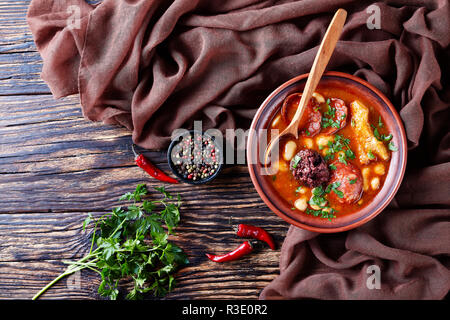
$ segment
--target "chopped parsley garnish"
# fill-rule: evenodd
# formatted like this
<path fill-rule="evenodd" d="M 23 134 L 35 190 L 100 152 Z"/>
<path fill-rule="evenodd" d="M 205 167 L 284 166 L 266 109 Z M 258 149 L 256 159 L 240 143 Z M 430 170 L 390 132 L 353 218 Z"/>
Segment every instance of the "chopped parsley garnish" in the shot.
<path fill-rule="evenodd" d="M 379 133 L 377 128 L 376 127 L 373 131 L 375 138 L 380 141 L 383 141 Z"/>
<path fill-rule="evenodd" d="M 398 149 L 395 145 L 393 141 L 392 141 L 390 142 L 389 142 L 388 146 L 389 150 L 393 151 L 395 151 L 393 152 L 398 151 Z"/>
<path fill-rule="evenodd" d="M 312 193 L 313 195 L 309 201 L 310 204 L 314 206 L 318 206 L 318 207 L 322 208 L 326 207 L 324 205 L 327 201 L 327 199 L 323 196 L 325 196 L 325 192 L 321 186 L 312 189 Z"/>
<path fill-rule="evenodd" d="M 297 168 L 298 164 L 301 160 L 301 157 L 297 155 L 295 155 L 292 161 L 292 166 L 294 169 Z"/>
<path fill-rule="evenodd" d="M 381 116 L 379 116 L 378 123 L 378 127 L 382 128 L 384 126 L 382 121 Z"/>
<path fill-rule="evenodd" d="M 307 136 L 310 136 L 310 133 L 306 128 L 305 132 Z"/>
<path fill-rule="evenodd" d="M 342 184 L 339 182 L 335 182 L 329 185 L 328 185 L 325 191 L 325 193 L 330 193 L 332 190 L 339 198 L 343 198 L 344 195 L 342 191 L 336 189 Z"/>
<path fill-rule="evenodd" d="M 337 211 L 332 208 L 328 208 L 327 210 L 312 210 L 314 209 L 307 208 L 306 211 L 307 214 L 326 219 L 328 219 L 330 222 L 332 218 L 336 218 L 337 217 L 333 214 Z"/>
<path fill-rule="evenodd" d="M 339 161 L 345 164 L 347 164 L 347 160 L 355 159 L 355 155 L 353 151 L 351 150 L 349 145 L 350 141 L 349 139 L 342 136 L 343 135 L 336 134 L 335 136 L 335 140 L 333 141 L 328 141 L 328 145 L 329 149 L 327 151 L 324 158 L 327 161 L 333 159 L 334 159 L 334 154 L 341 151 L 344 151 L 344 153 L 339 153 Z"/>
<path fill-rule="evenodd" d="M 347 149 L 346 151 L 345 149 L 345 156 L 349 159 L 355 159 L 355 155 L 353 151 L 351 149 Z"/>
<path fill-rule="evenodd" d="M 302 187 L 303 186 L 300 186 L 296 188 L 295 193 L 299 193 L 301 191 Z"/>
<path fill-rule="evenodd" d="M 273 175 L 272 177 L 272 181 L 275 181 L 276 179 L 276 175 Z"/>
<path fill-rule="evenodd" d="M 337 169 L 335 165 L 334 164 L 330 164 L 329 167 L 331 170 L 336 170 Z"/>
<path fill-rule="evenodd" d="M 330 106 L 330 100 L 329 98 L 326 102 L 327 106 L 327 111 L 324 112 L 322 118 L 322 128 L 334 127 L 335 128 L 340 128 L 341 124 L 340 121 L 334 121 L 334 117 L 336 116 L 336 108 Z M 345 115 L 342 116 L 340 120 L 341 120 L 345 119 Z"/>
<path fill-rule="evenodd" d="M 357 178 L 353 179 L 350 179 L 348 178 L 350 184 L 355 184 L 357 182 Z"/>
<path fill-rule="evenodd" d="M 344 153 L 339 153 L 338 159 L 339 161 L 340 162 L 346 165 L 347 165 L 346 157 Z"/>
<path fill-rule="evenodd" d="M 326 205 L 327 204 L 327 200 L 325 197 L 327 193 L 331 192 L 332 189 L 335 193 L 337 191 L 338 196 L 341 191 L 335 189 L 340 185 L 339 181 L 330 185 L 324 190 L 322 186 L 317 187 L 311 190 L 313 195 L 309 201 L 310 206 L 315 206 L 319 208 L 318 210 L 310 209 L 306 209 L 306 213 L 318 217 L 325 218 L 331 221 L 331 219 L 337 217 L 333 214 L 337 212 L 336 210 Z"/>
<path fill-rule="evenodd" d="M 381 134 L 381 136 L 377 128 L 375 128 L 373 132 L 376 139 L 382 142 L 386 142 L 391 140 L 393 136 L 392 134 L 387 135 Z"/>
<path fill-rule="evenodd" d="M 373 159 L 375 159 L 375 156 L 374 155 L 370 150 L 367 155 L 368 155 L 368 158 L 372 160 Z"/>

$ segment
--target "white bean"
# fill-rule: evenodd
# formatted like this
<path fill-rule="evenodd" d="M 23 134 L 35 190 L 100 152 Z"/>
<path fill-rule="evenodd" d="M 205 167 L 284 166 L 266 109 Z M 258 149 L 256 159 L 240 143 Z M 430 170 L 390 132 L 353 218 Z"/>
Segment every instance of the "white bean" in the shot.
<path fill-rule="evenodd" d="M 281 118 L 281 115 L 277 115 L 273 121 L 272 123 L 272 127 L 275 127 L 279 122 Z"/>
<path fill-rule="evenodd" d="M 316 92 L 313 92 L 312 96 L 314 97 L 319 104 L 321 103 L 325 103 L 325 101 L 324 97 L 320 94 Z"/>
<path fill-rule="evenodd" d="M 326 206 L 328 202 L 326 201 L 325 201 L 321 203 L 320 202 L 320 206 L 311 204 L 311 201 L 313 197 L 312 196 L 309 202 L 310 207 L 315 210 L 320 210 L 322 206 L 323 207 Z M 314 192 L 314 189 L 311 191 Z"/>
<path fill-rule="evenodd" d="M 385 168 L 383 164 L 382 163 L 380 163 L 376 165 L 375 164 L 374 171 L 377 175 L 384 175 L 385 173 Z"/>
<path fill-rule="evenodd" d="M 366 167 L 365 166 L 362 170 L 363 182 L 363 190 L 366 191 L 369 189 L 369 180 L 370 168 Z"/>
<path fill-rule="evenodd" d="M 372 179 L 371 182 L 371 187 L 373 190 L 377 190 L 380 186 L 380 179 L 377 177 L 376 177 Z"/>
<path fill-rule="evenodd" d="M 334 137 L 332 136 L 320 135 L 316 137 L 316 143 L 320 149 L 322 147 L 327 147 L 329 142 L 334 140 Z"/>
<path fill-rule="evenodd" d="M 288 141 L 285 145 L 284 152 L 283 156 L 286 161 L 290 161 L 293 157 L 295 154 L 297 147 L 296 143 L 295 142 L 291 140 L 292 141 Z"/>
<path fill-rule="evenodd" d="M 307 208 L 307 199 L 304 197 L 300 198 L 298 198 L 294 203 L 295 208 L 296 208 L 301 211 L 305 211 Z"/>

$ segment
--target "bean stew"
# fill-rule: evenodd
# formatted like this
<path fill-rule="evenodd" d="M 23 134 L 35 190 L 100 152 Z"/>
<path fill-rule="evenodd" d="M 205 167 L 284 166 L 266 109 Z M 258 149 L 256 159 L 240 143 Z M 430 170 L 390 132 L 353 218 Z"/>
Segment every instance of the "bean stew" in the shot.
<path fill-rule="evenodd" d="M 295 214 L 306 214 L 329 220 L 355 212 L 370 203 L 382 187 L 389 169 L 391 152 L 398 150 L 392 141 L 393 137 L 377 110 L 351 93 L 338 88 L 319 87 L 309 102 L 300 123 L 298 139 L 290 137 L 280 140 L 278 160 L 272 165 L 276 173 L 267 177 L 274 188 L 289 205 Z M 301 93 L 293 93 L 285 98 L 280 109 L 273 117 L 269 125 L 269 129 L 277 129 L 281 132 L 287 127 L 295 113 L 301 98 Z"/>

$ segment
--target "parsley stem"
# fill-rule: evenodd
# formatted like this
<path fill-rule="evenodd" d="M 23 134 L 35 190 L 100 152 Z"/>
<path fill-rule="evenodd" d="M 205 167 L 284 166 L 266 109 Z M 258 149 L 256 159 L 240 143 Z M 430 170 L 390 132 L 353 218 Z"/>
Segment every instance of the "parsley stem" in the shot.
<path fill-rule="evenodd" d="M 72 262 L 74 261 L 63 261 L 63 262 L 72 266 L 76 266 L 90 269 L 91 270 L 96 272 L 101 275 L 101 273 L 99 270 L 95 269 L 96 265 L 96 264 L 92 262 L 98 260 L 98 258 L 95 259 L 87 263 L 83 263 L 78 261 Z"/>
<path fill-rule="evenodd" d="M 50 282 L 43 288 L 34 296 L 33 296 L 32 300 L 36 300 L 40 296 L 48 289 L 61 279 L 82 269 L 83 268 L 70 268 L 70 267 L 66 269 L 66 271 L 61 274 L 60 275 Z"/>
<path fill-rule="evenodd" d="M 75 262 L 69 261 L 63 261 L 64 263 L 69 264 L 69 265 L 65 271 L 53 280 L 50 282 L 35 295 L 32 299 L 32 300 L 36 300 L 39 296 L 43 294 L 46 290 L 52 286 L 61 279 L 69 275 L 81 270 L 85 268 L 88 268 L 100 274 L 101 274 L 99 271 L 93 268 L 88 264 L 99 259 L 97 257 L 94 259 L 87 263 L 82 262 L 90 258 L 91 258 L 96 255 L 94 255 L 88 254 L 88 255 Z"/>
<path fill-rule="evenodd" d="M 125 217 L 113 232 L 108 238 L 113 238 L 113 237 L 118 230 L 120 230 L 120 229 L 123 225 L 128 219 L 126 218 Z"/>
<path fill-rule="evenodd" d="M 95 237 L 96 239 L 95 235 L 97 228 L 98 223 L 106 216 L 110 214 L 111 213 L 105 213 L 107 214 L 103 214 L 99 219 L 98 218 L 94 226 L 93 230 L 93 234 L 91 244 L 90 250 L 88 255 L 92 253 L 92 250 L 94 245 Z M 115 214 L 113 210 L 112 214 Z"/>

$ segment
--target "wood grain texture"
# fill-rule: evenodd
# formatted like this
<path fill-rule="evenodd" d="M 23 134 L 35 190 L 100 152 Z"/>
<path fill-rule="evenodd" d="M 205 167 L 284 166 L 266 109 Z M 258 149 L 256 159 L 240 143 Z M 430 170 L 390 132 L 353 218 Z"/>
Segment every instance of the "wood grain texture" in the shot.
<path fill-rule="evenodd" d="M 99 216 L 119 204 L 117 200 L 120 195 L 131 190 L 139 183 L 146 183 L 150 188 L 161 185 L 135 166 L 130 148 L 131 134 L 124 128 L 87 121 L 82 116 L 78 96 L 73 96 L 58 100 L 53 99 L 49 88 L 39 77 L 42 61 L 34 45 L 25 17 L 29 1 L 0 0 L 0 299 L 28 299 L 65 269 L 63 261 L 82 257 L 89 250 L 89 230 L 83 233 L 81 225 L 89 211 Z M 180 193 L 183 203 L 181 210 L 182 222 L 173 240 L 187 252 L 191 264 L 178 272 L 176 289 L 165 299 L 256 299 L 261 291 L 278 273 L 279 250 L 273 251 L 267 248 L 238 261 L 225 264 L 214 264 L 205 257 L 205 252 L 224 253 L 238 246 L 243 240 L 235 237 L 229 225 L 230 216 L 236 222 L 250 223 L 266 228 L 280 247 L 288 227 L 286 223 L 270 212 L 256 193 L 245 166 L 234 166 L 226 168 L 214 182 L 204 186 L 179 185 L 166 187 L 171 191 Z M 99 279 L 92 271 L 82 271 L 79 280 L 64 279 L 43 295 L 41 299 L 98 299 L 97 290 Z M 162 169 L 168 171 L 165 151 L 153 151 L 144 153 Z"/>

